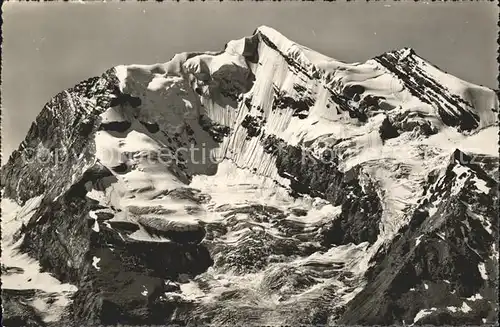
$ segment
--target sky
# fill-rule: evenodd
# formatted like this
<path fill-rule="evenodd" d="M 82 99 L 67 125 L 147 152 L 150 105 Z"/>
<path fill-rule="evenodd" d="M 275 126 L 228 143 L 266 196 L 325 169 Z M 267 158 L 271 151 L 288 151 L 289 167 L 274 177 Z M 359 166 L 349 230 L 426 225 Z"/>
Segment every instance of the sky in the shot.
<path fill-rule="evenodd" d="M 336 59 L 348 62 L 362 62 L 383 52 L 408 46 L 414 48 L 418 54 L 449 73 L 468 81 L 497 89 L 497 27 L 498 9 L 495 2 L 448 2 L 444 3 L 412 2 L 231 2 L 173 2 L 163 3 L 135 2 L 79 3 L 3 3 L 2 86 L 2 156 L 4 161 L 24 138 L 31 124 L 46 102 L 57 93 L 87 78 L 100 75 L 107 69 L 120 64 L 148 64 L 168 61 L 177 52 L 194 51 L 221 50 L 228 41 L 252 34 L 257 26 L 266 25 L 275 28 L 291 40 Z"/>

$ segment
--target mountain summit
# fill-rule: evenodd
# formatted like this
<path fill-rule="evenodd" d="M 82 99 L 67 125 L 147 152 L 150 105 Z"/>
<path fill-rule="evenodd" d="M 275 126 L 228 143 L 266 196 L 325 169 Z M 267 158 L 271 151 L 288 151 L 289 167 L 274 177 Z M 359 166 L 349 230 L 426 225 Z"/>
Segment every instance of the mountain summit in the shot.
<path fill-rule="evenodd" d="M 466 82 L 440 70 L 408 48 L 388 52 L 362 63 L 348 64 L 323 55 L 289 40 L 273 29 L 262 25 L 249 37 L 228 42 L 222 52 L 179 53 L 166 63 L 150 65 L 120 65 L 58 94 L 45 105 L 20 146 L 2 169 L 2 280 L 5 326 L 49 326 L 89 324 L 268 324 L 449 324 L 453 325 L 494 323 L 498 312 L 498 209 L 497 94 L 492 90 Z"/>

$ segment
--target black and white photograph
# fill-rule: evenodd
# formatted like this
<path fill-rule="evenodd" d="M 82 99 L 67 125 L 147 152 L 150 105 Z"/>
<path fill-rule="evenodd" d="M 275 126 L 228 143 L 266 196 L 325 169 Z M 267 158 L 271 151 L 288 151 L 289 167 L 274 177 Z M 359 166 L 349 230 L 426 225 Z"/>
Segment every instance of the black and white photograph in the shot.
<path fill-rule="evenodd" d="M 1 271 L 2 327 L 152 326 L 206 327 L 435 326 L 498 326 L 499 166 L 498 1 L 6 1 L 2 4 L 1 83 Z"/>

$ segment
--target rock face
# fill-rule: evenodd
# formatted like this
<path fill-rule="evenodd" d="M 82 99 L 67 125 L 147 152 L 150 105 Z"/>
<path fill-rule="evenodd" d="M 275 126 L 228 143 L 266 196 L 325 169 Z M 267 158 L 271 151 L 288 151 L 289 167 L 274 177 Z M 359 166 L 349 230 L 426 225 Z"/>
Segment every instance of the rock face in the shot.
<path fill-rule="evenodd" d="M 450 159 L 448 166 L 430 182 L 424 192 L 424 196 L 413 213 L 409 224 L 400 230 L 398 235 L 386 250 L 379 253 L 374 257 L 374 266 L 367 272 L 368 284 L 349 305 L 348 310 L 341 319 L 341 323 L 372 324 L 386 325 L 395 322 L 417 322 L 417 324 L 449 325 L 462 324 L 479 325 L 483 323 L 482 319 L 494 320 L 498 309 L 496 304 L 497 298 L 498 272 L 496 252 L 497 240 L 493 227 L 498 225 L 498 215 L 496 211 L 498 181 L 489 176 L 479 165 L 472 163 L 473 158 L 456 150 Z"/>
<path fill-rule="evenodd" d="M 409 49 L 388 52 L 361 64 L 348 64 L 324 56 L 291 41 L 264 25 L 250 37 L 228 42 L 223 52 L 181 53 L 165 64 L 118 66 L 55 96 L 42 110 L 25 139 L 2 168 L 2 262 L 2 280 L 5 326 L 207 324 L 341 324 L 368 325 L 417 324 L 454 325 L 494 323 L 498 312 L 498 154 L 496 150 L 498 99 L 495 92 L 444 73 Z"/>

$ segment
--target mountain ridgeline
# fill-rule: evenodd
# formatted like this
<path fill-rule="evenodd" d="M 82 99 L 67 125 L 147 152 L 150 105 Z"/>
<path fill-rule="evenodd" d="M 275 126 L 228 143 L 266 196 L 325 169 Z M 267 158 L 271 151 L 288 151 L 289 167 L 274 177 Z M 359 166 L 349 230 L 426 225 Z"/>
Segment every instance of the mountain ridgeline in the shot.
<path fill-rule="evenodd" d="M 2 168 L 2 274 L 3 326 L 147 325 L 174 324 L 193 326 L 198 324 L 229 325 L 315 324 L 376 325 L 466 325 L 495 324 L 498 313 L 498 121 L 498 95 L 492 90 L 463 81 L 440 70 L 408 48 L 388 52 L 362 63 L 349 64 L 325 56 L 293 42 L 271 28 L 262 25 L 251 36 L 228 42 L 222 52 L 179 53 L 163 64 L 117 66 L 56 95 L 43 108 L 22 143 Z"/>

